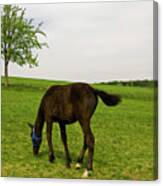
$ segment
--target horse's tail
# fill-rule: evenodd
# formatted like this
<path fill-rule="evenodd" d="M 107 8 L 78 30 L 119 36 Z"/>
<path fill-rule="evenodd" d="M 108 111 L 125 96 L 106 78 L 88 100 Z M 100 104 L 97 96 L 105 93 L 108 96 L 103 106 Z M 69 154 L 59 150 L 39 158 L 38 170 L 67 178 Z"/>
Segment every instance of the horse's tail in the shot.
<path fill-rule="evenodd" d="M 109 106 L 114 106 L 118 104 L 121 100 L 121 97 L 118 95 L 107 93 L 103 91 L 95 89 L 94 88 L 94 93 L 101 98 L 104 103 Z"/>

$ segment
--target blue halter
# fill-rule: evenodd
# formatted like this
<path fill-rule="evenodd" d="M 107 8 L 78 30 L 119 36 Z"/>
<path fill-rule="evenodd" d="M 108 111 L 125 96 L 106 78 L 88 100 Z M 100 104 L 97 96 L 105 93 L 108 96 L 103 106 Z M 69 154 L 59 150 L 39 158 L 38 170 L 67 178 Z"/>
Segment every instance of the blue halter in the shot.
<path fill-rule="evenodd" d="M 32 138 L 33 147 L 39 147 L 40 143 L 42 139 L 41 137 L 36 136 L 34 128 L 33 127 Z"/>

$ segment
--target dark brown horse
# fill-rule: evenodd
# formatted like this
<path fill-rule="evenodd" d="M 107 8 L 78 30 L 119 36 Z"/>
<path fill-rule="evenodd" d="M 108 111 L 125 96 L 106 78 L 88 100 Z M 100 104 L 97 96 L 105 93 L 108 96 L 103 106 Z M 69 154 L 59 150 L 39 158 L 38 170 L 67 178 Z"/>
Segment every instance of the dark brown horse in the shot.
<path fill-rule="evenodd" d="M 83 132 L 84 140 L 83 146 L 79 156 L 77 160 L 76 168 L 80 168 L 80 166 L 83 160 L 86 149 L 88 148 L 88 157 L 87 170 L 85 171 L 83 176 L 88 176 L 88 172 L 92 170 L 93 166 L 92 167 L 94 148 L 94 137 L 92 131 L 90 127 L 90 121 L 93 114 L 96 108 L 98 100 L 97 97 L 99 96 L 106 105 L 111 106 L 117 105 L 120 101 L 120 97 L 116 95 L 106 93 L 106 92 L 92 88 L 91 86 L 85 83 L 76 83 L 68 85 L 59 85 L 50 87 L 45 94 L 42 99 L 39 107 L 38 112 L 34 126 L 30 125 L 32 127 L 32 131 L 31 135 L 33 144 L 33 152 L 36 156 L 38 153 L 42 138 L 42 130 L 45 121 L 47 124 L 47 138 L 49 149 L 49 161 L 52 162 L 55 158 L 52 142 L 52 126 L 53 122 L 58 122 L 60 127 L 61 137 L 64 145 L 66 158 L 66 166 L 70 167 L 71 160 L 70 155 L 68 149 L 66 133 L 66 124 L 70 124 L 79 121 L 81 127 Z"/>

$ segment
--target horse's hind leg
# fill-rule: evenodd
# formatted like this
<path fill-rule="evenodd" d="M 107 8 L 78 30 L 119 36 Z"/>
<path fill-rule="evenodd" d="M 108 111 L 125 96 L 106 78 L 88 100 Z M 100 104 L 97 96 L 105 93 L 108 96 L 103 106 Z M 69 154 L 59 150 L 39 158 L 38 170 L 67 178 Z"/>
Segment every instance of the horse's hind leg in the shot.
<path fill-rule="evenodd" d="M 81 167 L 81 163 L 82 165 L 83 160 L 87 147 L 86 141 L 86 137 L 84 134 L 84 140 L 82 149 L 77 159 L 76 169 L 82 168 Z"/>
<path fill-rule="evenodd" d="M 47 122 L 47 138 L 49 149 L 49 161 L 52 162 L 53 162 L 54 158 L 55 159 L 53 147 L 52 140 L 52 122 Z"/>
<path fill-rule="evenodd" d="M 62 141 L 64 145 L 65 152 L 66 158 L 66 167 L 68 168 L 72 167 L 70 166 L 71 160 L 69 153 L 67 142 L 67 140 L 66 129 L 65 124 L 59 123 L 61 135 Z"/>
<path fill-rule="evenodd" d="M 94 137 L 92 132 L 90 128 L 89 127 L 88 132 L 86 136 L 86 141 L 88 148 L 88 161 L 87 168 L 88 170 L 92 170 L 93 168 L 93 161 L 94 147 Z"/>
<path fill-rule="evenodd" d="M 85 141 L 88 148 L 88 159 L 87 166 L 87 170 L 84 172 L 83 177 L 88 177 L 89 173 L 89 172 L 93 170 L 93 163 L 94 147 L 94 137 L 90 127 L 90 121 L 82 121 L 81 126 L 82 124 L 83 132 L 85 137 Z"/>

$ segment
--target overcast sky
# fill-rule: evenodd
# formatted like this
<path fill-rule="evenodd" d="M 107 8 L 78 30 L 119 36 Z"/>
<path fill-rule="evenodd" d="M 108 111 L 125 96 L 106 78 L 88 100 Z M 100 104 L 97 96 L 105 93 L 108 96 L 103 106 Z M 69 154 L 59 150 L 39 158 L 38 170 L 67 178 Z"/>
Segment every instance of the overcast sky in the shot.
<path fill-rule="evenodd" d="M 29 66 L 20 67 L 10 64 L 9 69 L 9 75 L 14 76 L 33 77 L 37 78 L 78 81 L 85 81 L 89 82 L 118 80 L 141 79 L 152 79 L 153 75 L 153 1 L 138 1 L 136 2 L 116 2 L 94 3 L 73 3 L 51 4 L 36 4 L 22 6 L 27 9 L 26 14 L 27 18 L 35 18 L 35 25 L 42 21 L 44 22 L 42 29 L 47 35 L 46 41 L 48 42 L 49 47 L 39 51 L 39 66 L 29 70 Z"/>

